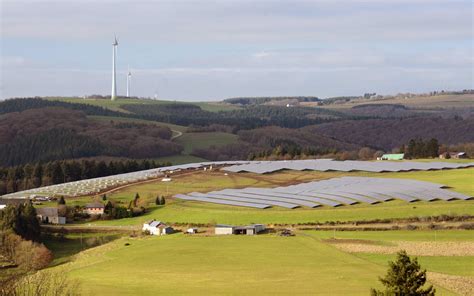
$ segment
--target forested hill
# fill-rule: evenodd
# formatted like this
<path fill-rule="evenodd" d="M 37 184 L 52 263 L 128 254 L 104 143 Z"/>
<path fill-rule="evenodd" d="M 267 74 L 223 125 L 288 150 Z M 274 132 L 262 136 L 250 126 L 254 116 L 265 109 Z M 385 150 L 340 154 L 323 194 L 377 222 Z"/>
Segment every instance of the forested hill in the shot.
<path fill-rule="evenodd" d="M 238 110 L 215 112 L 204 111 L 198 106 L 190 104 L 147 105 L 132 104 L 130 105 L 123 105 L 122 108 L 136 115 L 146 119 L 164 122 L 187 126 L 191 125 L 204 126 L 215 124 L 227 125 L 233 127 L 235 131 L 245 129 L 250 129 L 268 126 L 277 126 L 289 128 L 295 128 L 327 122 L 339 119 L 357 118 L 335 111 L 315 108 L 299 107 L 290 108 L 277 106 L 249 106 Z"/>
<path fill-rule="evenodd" d="M 13 166 L 22 164 L 68 159 L 109 157 L 114 158 L 139 159 L 183 156 L 190 161 L 202 159 L 214 160 L 260 158 L 271 156 L 295 158 L 320 156 L 333 157 L 344 152 L 353 152 L 363 148 L 391 151 L 416 138 L 425 139 L 437 138 L 441 144 L 448 145 L 474 142 L 474 111 L 465 95 L 460 95 L 459 101 L 463 108 L 452 108 L 457 99 L 448 96 L 446 104 L 439 95 L 434 98 L 440 107 L 427 109 L 404 101 L 390 104 L 385 100 L 377 104 L 373 102 L 333 108 L 312 106 L 320 100 L 315 97 L 238 98 L 222 103 L 188 103 L 133 99 L 120 99 L 113 101 L 102 99 L 84 99 L 64 98 L 46 99 L 36 98 L 14 99 L 0 102 L 0 166 Z M 296 100 L 299 104 L 279 104 L 288 100 Z M 423 96 L 423 104 L 428 99 Z"/>
<path fill-rule="evenodd" d="M 464 119 L 460 117 L 445 118 L 439 117 L 425 117 L 420 118 L 378 119 L 373 119 L 357 121 L 342 121 L 327 123 L 303 128 L 309 132 L 320 134 L 337 139 L 342 140 L 362 146 L 372 147 L 378 149 L 389 151 L 409 141 L 409 140 L 418 138 L 423 139 L 436 138 L 440 143 L 449 144 L 469 143 L 474 141 L 474 117 Z"/>
<path fill-rule="evenodd" d="M 23 98 L 21 99 L 13 99 L 7 100 L 0 102 L 0 115 L 13 112 L 19 112 L 32 109 L 36 109 L 50 107 L 61 107 L 66 109 L 77 110 L 81 111 L 88 115 L 113 116 L 126 116 L 126 114 L 119 112 L 114 111 L 98 106 L 94 106 L 89 104 L 79 103 L 72 103 L 60 101 L 52 100 L 46 100 L 39 98 Z"/>
<path fill-rule="evenodd" d="M 54 107 L 50 108 L 41 108 L 9 113 L 0 116 L 0 166 L 8 166 L 33 162 L 97 156 L 111 156 L 137 158 L 148 158 L 179 154 L 183 150 L 180 145 L 170 141 L 172 134 L 171 130 L 167 127 L 134 123 L 121 123 L 110 121 L 101 122 L 89 120 L 84 112 Z"/>

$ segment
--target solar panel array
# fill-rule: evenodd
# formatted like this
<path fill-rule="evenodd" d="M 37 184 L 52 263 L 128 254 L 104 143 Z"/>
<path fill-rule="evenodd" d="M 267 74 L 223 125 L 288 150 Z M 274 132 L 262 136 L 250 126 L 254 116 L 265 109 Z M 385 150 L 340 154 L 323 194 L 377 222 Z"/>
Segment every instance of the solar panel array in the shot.
<path fill-rule="evenodd" d="M 421 181 L 399 179 L 360 177 L 342 177 L 325 180 L 298 184 L 285 187 L 265 188 L 227 189 L 205 193 L 194 192 L 186 194 L 174 195 L 178 199 L 256 208 L 261 209 L 276 206 L 292 209 L 300 207 L 306 207 L 315 208 L 321 206 L 328 206 L 335 207 L 360 203 L 374 204 L 396 199 L 412 202 L 416 201 L 453 200 L 458 199 L 467 200 L 472 197 L 444 189 L 446 186 L 439 184 Z"/>
<path fill-rule="evenodd" d="M 300 160 L 278 161 L 254 161 L 246 163 L 236 164 L 222 169 L 225 171 L 232 172 L 249 172 L 261 174 L 270 173 L 282 170 L 296 170 L 301 171 L 305 170 L 320 171 L 338 171 L 349 172 L 356 171 L 379 172 L 402 172 L 406 171 L 454 169 L 461 168 L 474 167 L 474 162 L 468 163 L 431 162 L 402 161 L 398 162 L 390 161 L 379 161 L 375 162 L 369 161 L 337 161 L 329 159 L 319 159 L 315 160 Z"/>
<path fill-rule="evenodd" d="M 189 169 L 197 169 L 210 166 L 223 165 L 233 165 L 247 163 L 243 161 L 223 161 L 221 162 L 203 162 L 163 167 L 152 169 L 116 175 L 71 182 L 37 188 L 13 193 L 1 196 L 1 198 L 25 198 L 31 195 L 48 195 L 52 196 L 56 195 L 75 196 L 80 196 L 94 194 L 101 192 L 105 190 L 140 181 L 144 181 L 162 176 L 167 172 L 172 171 L 177 171 Z"/>
<path fill-rule="evenodd" d="M 155 178 L 162 176 L 168 171 L 177 171 L 189 169 L 197 169 L 210 166 L 228 166 L 222 169 L 229 172 L 251 172 L 260 174 L 273 172 L 286 169 L 290 170 L 343 171 L 347 172 L 354 171 L 387 172 L 419 170 L 432 170 L 474 167 L 474 162 L 470 163 L 463 163 L 431 162 L 424 163 L 418 162 L 397 162 L 383 161 L 379 162 L 359 161 L 335 161 L 328 159 L 320 159 L 316 160 L 269 161 L 236 161 L 204 162 L 179 165 L 164 167 L 141 171 L 98 178 L 84 180 L 37 188 L 18 192 L 1 196 L 1 198 L 23 198 L 33 195 L 52 195 L 79 196 L 95 194 L 113 188 L 128 184 Z"/>

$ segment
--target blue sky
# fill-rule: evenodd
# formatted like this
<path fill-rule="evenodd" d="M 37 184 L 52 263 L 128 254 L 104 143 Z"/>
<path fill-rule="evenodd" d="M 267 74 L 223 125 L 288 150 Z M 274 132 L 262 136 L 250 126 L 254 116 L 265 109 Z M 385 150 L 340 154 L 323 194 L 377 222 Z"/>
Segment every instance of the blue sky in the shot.
<path fill-rule="evenodd" d="M 119 39 L 118 58 L 118 93 L 124 95 L 127 66 L 132 70 L 132 95 L 177 100 L 220 100 L 228 97 L 306 95 L 324 97 L 362 94 L 366 92 L 393 94 L 400 92 L 423 92 L 442 89 L 451 90 L 473 88 L 473 9 L 471 1 L 449 0 L 377 0 L 249 1 L 112 1 L 69 0 L 54 1 L 1 0 L 1 69 L 0 86 L 1 98 L 28 96 L 109 94 L 111 85 L 111 59 L 113 35 L 117 34 Z"/>

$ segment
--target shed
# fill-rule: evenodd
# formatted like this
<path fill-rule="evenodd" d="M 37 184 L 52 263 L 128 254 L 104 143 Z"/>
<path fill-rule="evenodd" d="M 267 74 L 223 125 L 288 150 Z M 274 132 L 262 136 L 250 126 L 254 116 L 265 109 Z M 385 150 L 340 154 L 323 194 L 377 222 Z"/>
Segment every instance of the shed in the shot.
<path fill-rule="evenodd" d="M 260 232 L 265 230 L 265 225 L 261 224 L 251 224 L 251 225 L 235 227 L 234 230 L 234 234 L 255 235 L 258 234 Z"/>
<path fill-rule="evenodd" d="M 404 158 L 404 153 L 399 153 L 401 154 L 383 154 L 381 158 L 383 160 L 403 160 Z"/>
<path fill-rule="evenodd" d="M 235 226 L 220 224 L 219 224 L 215 226 L 215 234 L 218 235 L 229 235 L 234 234 L 234 230 Z"/>
<path fill-rule="evenodd" d="M 40 208 L 36 209 L 37 214 L 37 218 L 39 219 L 41 223 L 50 224 L 66 224 L 66 217 L 60 216 L 59 217 L 58 208 L 52 207 L 47 207 L 43 208 Z"/>
<path fill-rule="evenodd" d="M 243 226 L 237 226 L 225 225 L 219 224 L 221 225 L 216 225 L 215 230 L 215 234 L 218 235 L 227 235 L 234 234 L 238 235 L 240 234 L 247 235 L 254 235 L 260 233 L 260 232 L 266 230 L 265 225 L 261 224 L 254 224 Z"/>

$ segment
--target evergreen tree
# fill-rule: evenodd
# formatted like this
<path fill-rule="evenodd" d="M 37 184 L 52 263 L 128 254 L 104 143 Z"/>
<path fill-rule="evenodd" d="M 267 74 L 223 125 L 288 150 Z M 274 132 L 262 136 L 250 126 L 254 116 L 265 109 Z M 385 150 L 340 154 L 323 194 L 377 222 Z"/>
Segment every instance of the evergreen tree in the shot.
<path fill-rule="evenodd" d="M 61 196 L 59 200 L 58 201 L 58 205 L 65 205 L 66 203 L 65 198 L 64 200 L 64 196 Z"/>
<path fill-rule="evenodd" d="M 161 205 L 161 197 L 159 196 L 157 196 L 155 200 L 155 204 L 157 205 Z"/>
<path fill-rule="evenodd" d="M 113 205 L 110 200 L 106 203 L 106 204 L 104 208 L 104 213 L 107 214 L 111 214 L 113 210 L 114 206 L 113 208 Z"/>
<path fill-rule="evenodd" d="M 160 196 L 160 205 L 165 205 L 166 201 L 165 202 L 165 198 L 162 194 L 162 196 Z"/>
<path fill-rule="evenodd" d="M 422 270 L 416 258 L 412 259 L 407 255 L 406 251 L 403 250 L 397 253 L 397 260 L 394 262 L 389 262 L 389 268 L 385 278 L 381 278 L 379 279 L 385 287 L 385 291 L 382 291 L 371 289 L 371 295 L 376 296 L 402 296 L 406 295 L 417 296 L 430 296 L 435 295 L 435 290 L 432 285 L 423 290 L 423 287 L 426 282 L 426 270 Z"/>
<path fill-rule="evenodd" d="M 37 163 L 34 168 L 33 171 L 33 187 L 40 187 L 42 183 L 43 175 L 43 167 L 41 163 Z"/>
<path fill-rule="evenodd" d="M 139 194 L 137 192 L 136 194 L 133 201 L 133 206 L 136 207 L 138 206 L 138 201 L 140 198 Z"/>
<path fill-rule="evenodd" d="M 51 180 L 52 183 L 55 184 L 59 184 L 64 182 L 64 175 L 60 162 L 56 162 L 58 161 L 52 163 Z"/>
<path fill-rule="evenodd" d="M 103 194 L 102 196 L 102 200 L 105 201 L 107 200 L 107 198 L 106 194 Z"/>

